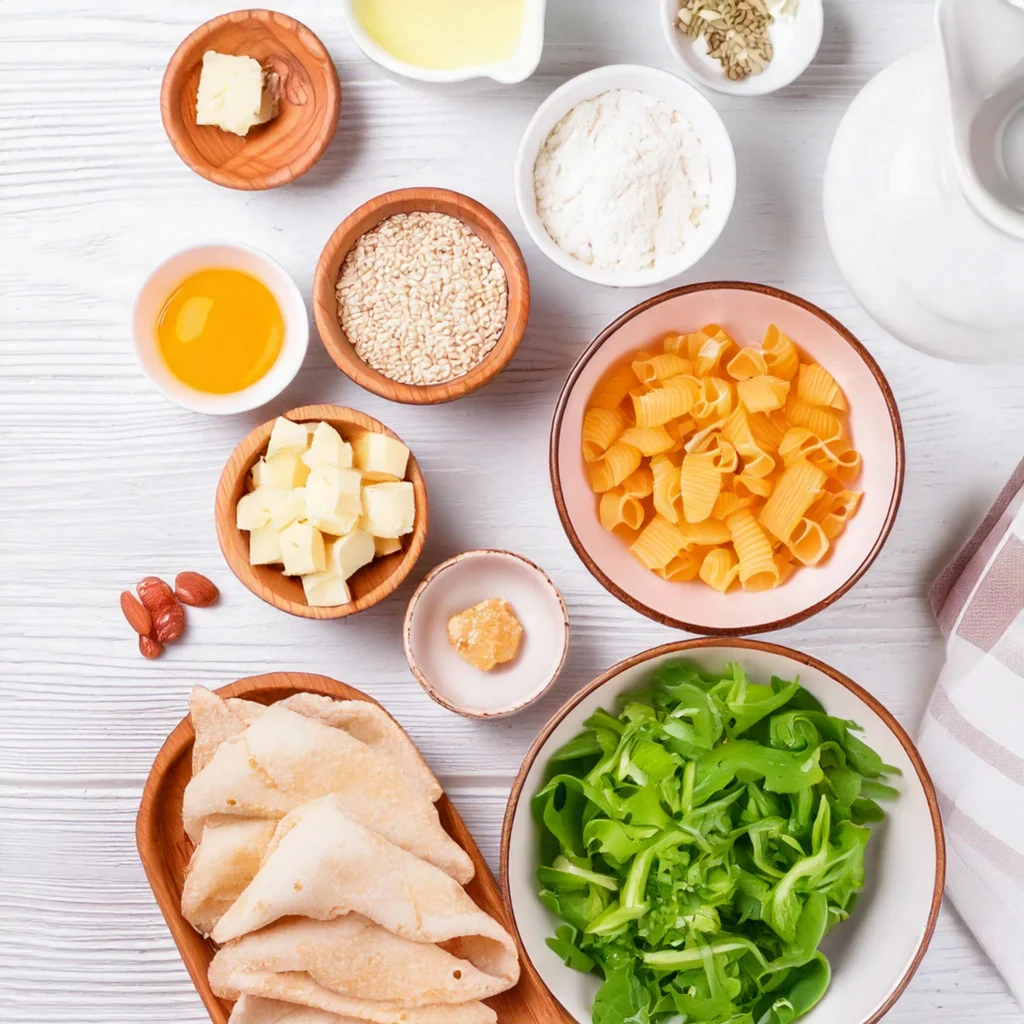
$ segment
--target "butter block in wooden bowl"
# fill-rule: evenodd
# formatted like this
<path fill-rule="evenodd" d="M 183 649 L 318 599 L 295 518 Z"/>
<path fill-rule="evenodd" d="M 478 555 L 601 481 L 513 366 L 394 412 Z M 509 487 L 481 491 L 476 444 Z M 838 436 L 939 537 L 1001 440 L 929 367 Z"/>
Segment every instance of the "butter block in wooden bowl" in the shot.
<path fill-rule="evenodd" d="M 238 503 L 251 489 L 252 469 L 266 452 L 276 419 L 258 427 L 245 437 L 232 454 L 223 470 L 217 490 L 215 512 L 218 541 L 230 569 L 246 587 L 264 601 L 293 615 L 316 619 L 342 618 L 367 609 L 390 595 L 408 575 L 422 551 L 428 524 L 428 502 L 425 482 L 415 458 L 410 452 L 404 478 L 412 485 L 414 504 L 412 530 L 397 538 L 397 550 L 379 555 L 346 579 L 351 601 L 319 607 L 309 604 L 301 577 L 285 575 L 278 564 L 251 565 L 250 560 L 250 532 L 237 526 Z M 330 405 L 311 405 L 292 410 L 283 417 L 296 423 L 315 425 L 324 422 L 334 428 L 346 443 L 356 445 L 367 434 L 379 434 L 399 442 L 399 438 L 378 420 L 356 410 Z M 364 484 L 376 482 L 364 477 Z"/>
<path fill-rule="evenodd" d="M 224 14 L 201 25 L 180 44 L 166 68 L 161 89 L 161 116 L 168 138 L 181 159 L 195 172 L 218 185 L 239 190 L 263 190 L 285 185 L 309 170 L 323 155 L 337 128 L 342 93 L 334 63 L 324 45 L 309 28 L 283 13 L 251 8 Z M 277 113 L 271 120 L 251 128 L 242 136 L 209 124 L 197 124 L 197 100 L 204 56 L 209 50 L 217 54 L 251 57 L 269 74 L 273 74 Z"/>

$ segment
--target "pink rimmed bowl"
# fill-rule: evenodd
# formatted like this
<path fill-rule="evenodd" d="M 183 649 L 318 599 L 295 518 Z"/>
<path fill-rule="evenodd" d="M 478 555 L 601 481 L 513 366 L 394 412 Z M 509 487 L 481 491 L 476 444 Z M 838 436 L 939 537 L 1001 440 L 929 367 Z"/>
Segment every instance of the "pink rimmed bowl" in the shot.
<path fill-rule="evenodd" d="M 556 507 L 571 544 L 592 575 L 619 600 L 656 621 L 695 633 L 722 636 L 758 633 L 784 628 L 817 614 L 844 595 L 866 572 L 883 547 L 894 523 L 902 494 L 905 460 L 904 438 L 896 402 L 885 376 L 866 348 L 837 320 L 807 301 L 772 287 L 740 282 L 709 282 L 674 289 L 637 304 L 604 329 L 585 351 L 571 371 L 557 403 L 550 438 L 550 471 Z M 849 401 L 852 442 L 864 459 L 861 475 L 852 487 L 865 493 L 859 509 L 822 564 L 798 569 L 780 588 L 762 592 L 731 591 L 722 595 L 701 582 L 667 582 L 651 572 L 630 554 L 626 542 L 603 529 L 598 517 L 598 501 L 589 486 L 581 453 L 582 422 L 589 398 L 601 376 L 618 361 L 671 331 L 691 332 L 708 323 L 718 323 L 740 344 L 759 345 L 767 327 L 774 322 L 810 358 L 822 364 L 836 379 Z"/>

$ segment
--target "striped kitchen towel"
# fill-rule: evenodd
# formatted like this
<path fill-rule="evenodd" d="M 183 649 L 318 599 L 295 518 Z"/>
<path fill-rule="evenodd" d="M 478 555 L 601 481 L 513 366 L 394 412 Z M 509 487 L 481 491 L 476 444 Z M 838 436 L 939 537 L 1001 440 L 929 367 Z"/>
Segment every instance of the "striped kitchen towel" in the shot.
<path fill-rule="evenodd" d="M 937 789 L 947 840 L 946 893 L 1024 1007 L 1024 465 L 1022 461 L 976 533 L 934 583 L 930 595 L 933 611 L 947 639 L 946 659 L 922 724 L 919 746 Z"/>

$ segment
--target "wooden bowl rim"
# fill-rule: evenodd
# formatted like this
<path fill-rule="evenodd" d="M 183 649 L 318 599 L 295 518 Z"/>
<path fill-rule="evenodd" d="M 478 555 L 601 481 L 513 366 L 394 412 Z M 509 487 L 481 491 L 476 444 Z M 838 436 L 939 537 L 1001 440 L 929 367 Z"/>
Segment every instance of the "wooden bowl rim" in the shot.
<path fill-rule="evenodd" d="M 524 336 L 530 308 L 530 289 L 528 268 L 516 239 L 505 223 L 486 206 L 465 194 L 442 188 L 419 186 L 401 188 L 382 193 L 361 204 L 340 223 L 325 243 L 315 269 L 312 299 L 315 320 L 322 343 L 339 369 L 358 385 L 383 398 L 405 404 L 438 404 L 458 399 L 484 386 L 508 364 Z M 411 202 L 446 205 L 453 208 L 442 211 L 464 222 L 488 245 L 505 272 L 508 291 L 508 312 L 504 328 L 493 349 L 465 375 L 443 383 L 418 385 L 391 380 L 358 357 L 339 324 L 335 291 L 337 276 L 330 273 L 328 267 L 337 260 L 340 266 L 357 239 L 389 217 L 401 211 L 396 207 Z M 479 234 L 481 226 L 503 241 L 510 255 L 511 267 L 504 265 L 498 251 Z"/>
<path fill-rule="evenodd" d="M 507 717 L 517 713 L 539 700 L 547 693 L 559 678 L 567 657 L 570 639 L 570 622 L 566 604 L 560 591 L 548 574 L 531 560 L 520 554 L 504 549 L 481 548 L 464 551 L 438 564 L 430 570 L 415 590 L 408 603 L 403 624 L 403 648 L 411 671 L 417 681 L 430 698 L 441 706 L 464 717 L 486 721 Z M 419 667 L 412 652 L 411 631 L 415 610 L 423 594 L 433 580 L 445 570 L 463 561 L 482 556 L 492 556 L 521 562 L 540 577 L 557 598 L 561 611 L 564 628 L 560 660 L 542 689 L 514 705 L 494 711 L 477 711 L 452 702 L 438 692 Z"/>
<path fill-rule="evenodd" d="M 337 131 L 341 100 L 341 85 L 331 55 L 321 40 L 308 26 L 289 15 L 269 9 L 247 8 L 226 12 L 199 25 L 179 44 L 167 65 L 162 79 L 160 97 L 161 119 L 169 141 L 180 159 L 198 175 L 218 185 L 242 191 L 262 191 L 289 184 L 312 168 L 321 159 Z M 321 124 L 314 143 L 302 156 L 260 176 L 249 178 L 225 170 L 197 157 L 184 146 L 183 139 L 189 132 L 179 124 L 174 111 L 174 105 L 187 69 L 197 50 L 225 26 L 250 21 L 272 21 L 299 40 L 304 48 L 320 61 L 325 72 L 326 103 L 321 116 Z"/>
<path fill-rule="evenodd" d="M 937 796 L 930 775 L 914 742 L 889 710 L 869 692 L 844 674 L 813 656 L 779 644 L 761 640 L 732 637 L 703 637 L 682 641 L 670 642 L 644 651 L 618 662 L 589 683 L 566 701 L 547 722 L 531 745 L 513 782 L 502 823 L 500 854 L 500 879 L 503 899 L 508 911 L 515 939 L 524 963 L 529 963 L 540 979 L 520 934 L 509 883 L 509 852 L 512 827 L 528 773 L 551 734 L 570 712 L 591 694 L 626 670 L 665 654 L 701 649 L 738 647 L 787 657 L 825 674 L 851 692 L 879 716 L 903 747 L 914 768 L 924 793 L 932 824 L 935 844 L 936 866 L 931 902 L 926 925 L 910 963 L 884 1003 L 878 1010 L 856 1024 L 877 1024 L 895 1004 L 914 976 L 929 946 L 935 929 L 944 891 L 946 860 L 944 831 Z M 550 993 L 571 1019 L 573 1015 Z"/>
<path fill-rule="evenodd" d="M 234 575 L 255 595 L 278 609 L 300 617 L 321 620 L 339 619 L 364 611 L 390 596 L 408 576 L 422 552 L 429 522 L 428 499 L 425 480 L 411 448 L 406 476 L 414 488 L 416 518 L 409 545 L 393 572 L 368 593 L 344 605 L 316 607 L 284 597 L 268 586 L 266 595 L 255 590 L 247 578 L 253 568 L 244 558 L 239 558 L 228 542 L 229 537 L 240 532 L 235 525 L 228 499 L 238 480 L 247 474 L 265 447 L 277 416 L 251 430 L 234 449 L 226 462 L 218 483 L 214 510 L 218 543 L 224 558 Z M 358 410 L 346 407 L 324 404 L 298 407 L 280 415 L 296 422 L 326 421 L 335 426 L 356 426 L 384 434 L 405 444 L 397 434 L 380 421 Z M 243 468 L 236 473 L 228 473 L 237 455 L 241 455 Z"/>
<path fill-rule="evenodd" d="M 863 344 L 833 316 L 807 300 L 775 287 L 740 281 L 712 281 L 683 286 L 660 293 L 632 307 L 605 327 L 588 346 L 571 369 L 557 400 L 549 438 L 549 472 L 555 504 L 564 530 L 577 555 L 591 574 L 608 592 L 632 609 L 662 624 L 704 636 L 731 637 L 775 631 L 798 623 L 817 615 L 847 593 L 864 575 L 878 556 L 892 531 L 903 494 L 906 456 L 904 432 L 893 392 L 879 365 Z M 570 395 L 586 365 L 606 341 L 625 324 L 650 308 L 680 296 L 710 290 L 754 291 L 792 304 L 819 318 L 850 346 L 862 360 L 878 385 L 890 417 L 895 443 L 895 474 L 893 490 L 883 526 L 870 550 L 857 568 L 830 594 L 800 611 L 780 619 L 731 627 L 719 627 L 682 620 L 649 607 L 611 580 L 595 562 L 580 540 L 572 524 L 564 499 L 558 463 L 558 452 L 563 418 Z"/>

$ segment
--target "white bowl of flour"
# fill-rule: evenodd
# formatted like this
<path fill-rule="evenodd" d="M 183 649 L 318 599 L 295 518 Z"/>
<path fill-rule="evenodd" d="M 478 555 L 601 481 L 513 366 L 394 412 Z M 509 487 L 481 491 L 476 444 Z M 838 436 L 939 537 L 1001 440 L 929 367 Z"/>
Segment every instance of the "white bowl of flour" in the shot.
<path fill-rule="evenodd" d="M 544 101 L 525 130 L 515 162 L 515 191 L 520 213 L 534 242 L 553 262 L 581 279 L 608 286 L 639 287 L 660 284 L 687 271 L 709 250 L 726 225 L 733 203 L 736 185 L 735 157 L 729 134 L 713 106 L 695 88 L 669 72 L 634 65 L 613 65 L 587 72 L 565 83 Z"/>

